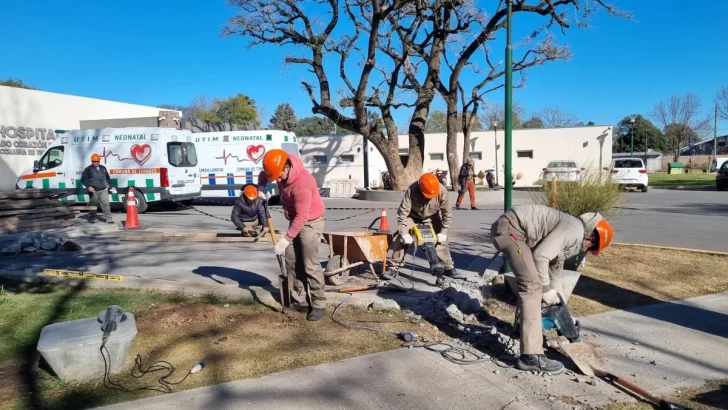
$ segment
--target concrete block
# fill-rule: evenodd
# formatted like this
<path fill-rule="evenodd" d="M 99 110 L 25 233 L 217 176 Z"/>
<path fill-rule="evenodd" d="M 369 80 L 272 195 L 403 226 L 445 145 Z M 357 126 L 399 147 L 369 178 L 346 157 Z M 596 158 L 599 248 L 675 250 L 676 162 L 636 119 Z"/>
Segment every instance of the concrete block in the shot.
<path fill-rule="evenodd" d="M 561 276 L 562 295 L 566 303 L 568 303 L 570 297 L 576 285 L 581 274 L 579 272 L 568 270 L 563 270 Z M 509 287 L 512 292 L 517 294 L 518 289 L 514 273 L 510 272 L 503 275 Z"/>
<path fill-rule="evenodd" d="M 101 324 L 97 318 L 92 318 L 52 324 L 43 328 L 38 342 L 37 349 L 56 375 L 60 378 L 67 381 L 78 381 L 104 377 L 104 359 L 100 351 L 102 334 Z M 123 366 L 137 334 L 135 319 L 133 314 L 125 312 L 124 317 L 119 324 L 118 329 L 110 334 L 104 353 L 108 350 L 106 359 L 111 365 L 111 373 L 117 373 Z"/>

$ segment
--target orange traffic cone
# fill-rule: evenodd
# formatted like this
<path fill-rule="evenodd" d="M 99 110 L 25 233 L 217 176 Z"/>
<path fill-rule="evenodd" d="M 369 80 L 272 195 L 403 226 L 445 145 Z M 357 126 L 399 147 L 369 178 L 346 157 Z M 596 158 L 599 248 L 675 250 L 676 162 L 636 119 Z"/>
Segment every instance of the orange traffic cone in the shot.
<path fill-rule="evenodd" d="M 125 229 L 136 229 L 140 228 L 136 206 L 136 202 L 134 194 L 134 189 L 131 187 L 129 187 L 127 192 L 127 208 L 125 225 Z"/>
<path fill-rule="evenodd" d="M 380 220 L 380 226 L 379 231 L 385 232 L 390 230 L 387 217 L 386 209 L 383 206 L 382 209 Z"/>

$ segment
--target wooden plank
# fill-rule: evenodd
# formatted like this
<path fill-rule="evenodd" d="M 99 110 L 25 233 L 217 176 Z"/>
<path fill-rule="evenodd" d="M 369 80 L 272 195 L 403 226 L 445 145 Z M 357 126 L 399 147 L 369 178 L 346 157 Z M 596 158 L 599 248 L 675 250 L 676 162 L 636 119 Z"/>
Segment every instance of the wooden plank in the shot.
<path fill-rule="evenodd" d="M 236 238 L 242 235 L 238 232 L 197 232 L 169 231 L 167 232 L 163 232 L 161 236 L 170 237 L 186 237 L 206 239 L 207 238 L 226 238 L 231 237 Z M 280 234 L 280 231 L 276 231 L 276 233 Z"/>
<path fill-rule="evenodd" d="M 0 200 L 12 200 L 31 199 L 54 198 L 58 198 L 63 197 L 70 194 L 58 189 L 46 189 L 42 190 L 38 189 L 22 189 L 10 192 L 0 192 Z"/>
<path fill-rule="evenodd" d="M 76 220 L 53 220 L 49 222 L 44 222 L 18 227 L 12 228 L 4 227 L 0 227 L 0 234 L 20 233 L 25 232 L 37 231 L 49 229 L 61 228 L 70 226 L 74 224 Z"/>
<path fill-rule="evenodd" d="M 120 241 L 151 242 L 196 242 L 219 243 L 271 243 L 270 235 L 260 238 L 243 237 L 239 235 L 236 237 L 215 237 L 209 236 L 205 237 L 195 236 L 190 237 L 184 236 L 166 236 L 158 234 L 149 235 L 141 235 L 124 234 L 120 235 Z"/>
<path fill-rule="evenodd" d="M 30 209 L 42 207 L 55 207 L 66 206 L 66 203 L 62 202 L 58 200 L 40 199 L 32 199 L 30 200 L 6 200 L 0 201 L 0 211 L 22 209 Z"/>
<path fill-rule="evenodd" d="M 39 215 L 53 213 L 61 212 L 68 213 L 74 212 L 69 208 L 57 207 L 49 207 L 45 208 L 25 209 L 0 211 L 0 219 L 10 216 L 21 215 L 28 215 L 26 214 L 35 215 Z"/>
<path fill-rule="evenodd" d="M 0 219 L 0 227 L 7 228 L 21 227 L 33 223 L 47 222 L 57 220 L 65 220 L 75 218 L 72 212 L 67 214 L 40 215 L 36 217 L 30 219 L 26 219 L 19 217 L 14 217 L 4 218 Z M 23 217 L 28 217 L 28 215 L 23 215 Z"/>

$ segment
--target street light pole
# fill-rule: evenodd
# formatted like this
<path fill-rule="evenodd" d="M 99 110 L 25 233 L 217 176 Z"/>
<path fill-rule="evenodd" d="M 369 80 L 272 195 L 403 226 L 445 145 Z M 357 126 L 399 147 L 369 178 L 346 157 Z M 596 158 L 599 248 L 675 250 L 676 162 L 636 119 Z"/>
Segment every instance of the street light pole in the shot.
<path fill-rule="evenodd" d="M 498 123 L 499 122 L 495 121 L 493 122 L 494 128 L 494 141 L 495 163 L 495 168 L 496 184 L 496 188 L 499 184 L 498 167 L 498 155 L 497 150 L 498 152 L 497 135 L 497 127 Z"/>
<path fill-rule="evenodd" d="M 631 128 L 630 127 L 631 141 L 631 157 L 634 157 L 634 126 L 636 118 L 636 116 L 631 114 L 630 118 Z"/>
<path fill-rule="evenodd" d="M 506 0 L 507 10 L 507 42 L 506 46 L 505 93 L 505 139 L 504 143 L 505 147 L 504 152 L 505 179 L 504 184 L 505 189 L 504 196 L 504 212 L 512 207 L 512 111 L 512 68 L 513 64 L 512 49 L 512 6 L 513 0 Z"/>

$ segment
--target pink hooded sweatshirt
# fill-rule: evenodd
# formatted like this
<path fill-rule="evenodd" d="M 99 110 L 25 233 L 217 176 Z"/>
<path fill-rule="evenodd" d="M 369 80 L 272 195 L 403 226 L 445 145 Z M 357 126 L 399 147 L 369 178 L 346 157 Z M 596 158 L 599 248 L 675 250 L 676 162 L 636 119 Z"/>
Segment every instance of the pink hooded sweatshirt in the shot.
<path fill-rule="evenodd" d="M 303 163 L 299 157 L 290 153 L 288 158 L 292 165 L 287 182 L 278 184 L 281 197 L 281 204 L 285 214 L 286 219 L 290 221 L 290 225 L 285 237 L 291 242 L 297 235 L 307 221 L 316 219 L 324 215 L 325 210 L 325 206 L 319 194 L 318 187 L 315 179 L 304 167 Z M 268 182 L 265 171 L 260 171 L 258 185 L 260 189 L 264 189 Z"/>

